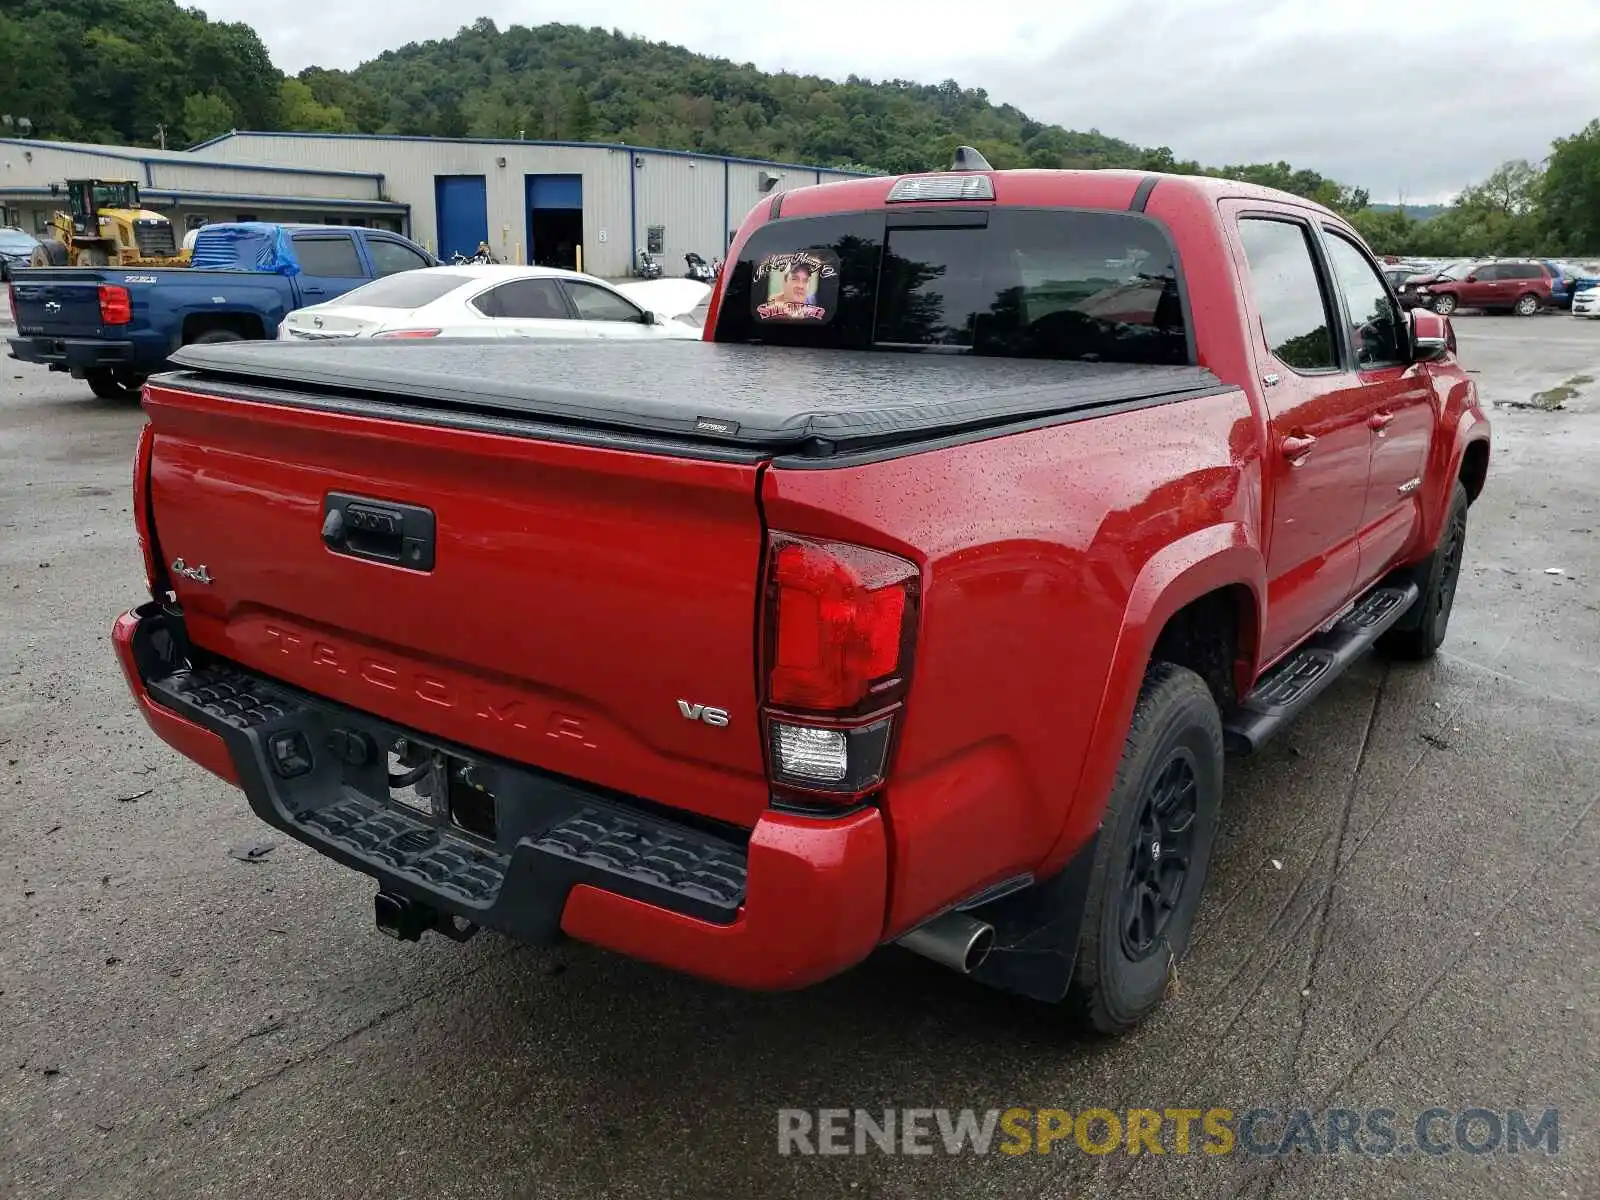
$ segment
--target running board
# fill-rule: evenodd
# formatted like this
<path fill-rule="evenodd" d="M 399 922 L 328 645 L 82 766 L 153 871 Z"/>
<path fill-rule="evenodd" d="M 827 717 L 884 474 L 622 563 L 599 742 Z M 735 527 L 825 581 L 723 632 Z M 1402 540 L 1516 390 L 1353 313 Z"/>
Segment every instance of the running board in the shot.
<path fill-rule="evenodd" d="M 1407 612 L 1420 596 L 1415 582 L 1398 586 L 1377 587 L 1364 595 L 1350 610 L 1324 631 L 1319 631 L 1271 669 L 1223 721 L 1226 751 L 1236 754 L 1253 753 L 1308 706 L 1329 685 L 1365 653 L 1373 644 Z"/>

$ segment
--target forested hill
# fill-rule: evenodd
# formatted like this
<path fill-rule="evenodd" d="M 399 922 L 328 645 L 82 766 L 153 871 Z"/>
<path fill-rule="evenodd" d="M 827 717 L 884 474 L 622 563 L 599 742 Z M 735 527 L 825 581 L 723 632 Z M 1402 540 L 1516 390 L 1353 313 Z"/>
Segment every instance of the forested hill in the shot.
<path fill-rule="evenodd" d="M 450 39 L 404 46 L 346 73 L 310 71 L 301 75 L 319 101 L 338 107 L 353 127 L 434 134 L 617 141 L 780 160 L 859 165 L 892 172 L 925 169 L 963 142 L 977 143 L 997 166 L 1135 165 L 1143 150 L 1121 139 L 1041 124 L 1010 105 L 992 105 L 983 89 L 964 89 L 952 80 L 934 86 L 898 80 L 872 83 L 852 76 L 842 83 L 807 75 L 777 74 L 604 30 L 557 25 L 500 29 L 483 18 Z"/>
<path fill-rule="evenodd" d="M 0 0 L 0 113 L 12 117 L 5 134 L 142 145 L 188 146 L 235 128 L 610 141 L 895 172 L 941 166 L 958 143 L 975 144 L 997 167 L 1118 166 L 1200 171 L 1200 163 L 1177 161 L 1171 149 L 1144 149 L 1122 139 L 1045 124 L 954 81 L 932 84 L 772 73 L 602 29 L 557 25 L 501 28 L 481 18 L 451 38 L 403 46 L 347 72 L 312 67 L 291 78 L 278 72 L 256 32 L 244 24 L 215 22 L 170 0 Z M 1220 171 L 1338 203 L 1344 193 L 1322 176 L 1280 163 L 1225 167 Z"/>

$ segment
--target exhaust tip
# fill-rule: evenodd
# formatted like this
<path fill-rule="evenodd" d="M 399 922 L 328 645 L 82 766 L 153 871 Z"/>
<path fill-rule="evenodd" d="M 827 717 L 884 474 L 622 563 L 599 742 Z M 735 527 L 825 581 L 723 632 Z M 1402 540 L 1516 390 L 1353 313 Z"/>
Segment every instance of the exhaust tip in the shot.
<path fill-rule="evenodd" d="M 992 926 L 981 922 L 981 926 L 968 943 L 964 962 L 963 973 L 969 974 L 977 969 L 986 959 L 993 948 L 994 932 Z"/>
<path fill-rule="evenodd" d="M 982 964 L 993 948 L 995 929 L 989 924 L 961 912 L 948 912 L 899 937 L 898 943 L 913 952 L 928 958 L 962 974 L 970 974 Z"/>

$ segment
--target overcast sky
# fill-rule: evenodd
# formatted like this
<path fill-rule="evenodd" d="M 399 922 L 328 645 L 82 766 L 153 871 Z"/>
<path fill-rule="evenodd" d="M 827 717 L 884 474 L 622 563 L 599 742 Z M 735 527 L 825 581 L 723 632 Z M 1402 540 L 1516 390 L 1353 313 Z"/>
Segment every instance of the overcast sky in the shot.
<path fill-rule="evenodd" d="M 1378 201 L 1444 199 L 1510 157 L 1543 158 L 1552 139 L 1575 131 L 1600 114 L 1600 0 L 1095 0 L 1093 4 L 1045 5 L 1036 0 L 923 0 L 919 4 L 826 0 L 784 5 L 735 0 L 522 0 L 470 0 L 443 6 L 432 0 L 339 0 L 313 7 L 274 0 L 191 0 L 214 19 L 247 21 L 257 29 L 281 68 L 293 72 L 311 64 L 346 68 L 405 42 L 447 37 L 480 14 L 502 25 L 562 22 L 616 28 L 770 70 L 936 82 L 951 76 L 1041 120 L 1157 145 L 1208 164 L 1286 160 L 1369 190 Z"/>

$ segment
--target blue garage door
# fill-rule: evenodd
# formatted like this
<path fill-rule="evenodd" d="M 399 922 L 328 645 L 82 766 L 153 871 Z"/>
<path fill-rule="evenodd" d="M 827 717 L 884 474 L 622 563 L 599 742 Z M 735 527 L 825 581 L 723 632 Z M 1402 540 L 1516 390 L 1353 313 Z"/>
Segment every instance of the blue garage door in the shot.
<path fill-rule="evenodd" d="M 577 174 L 526 175 L 527 193 L 527 206 L 531 209 L 582 209 L 582 176 Z"/>
<path fill-rule="evenodd" d="M 571 269 L 580 265 L 583 218 L 582 176 L 577 174 L 530 174 L 525 177 L 528 261 L 537 265 Z"/>
<path fill-rule="evenodd" d="M 485 177 L 480 175 L 461 175 L 457 176 L 436 176 L 435 193 L 438 233 L 438 257 L 445 262 L 456 252 L 472 255 L 480 243 L 488 241 L 488 227 Z"/>

